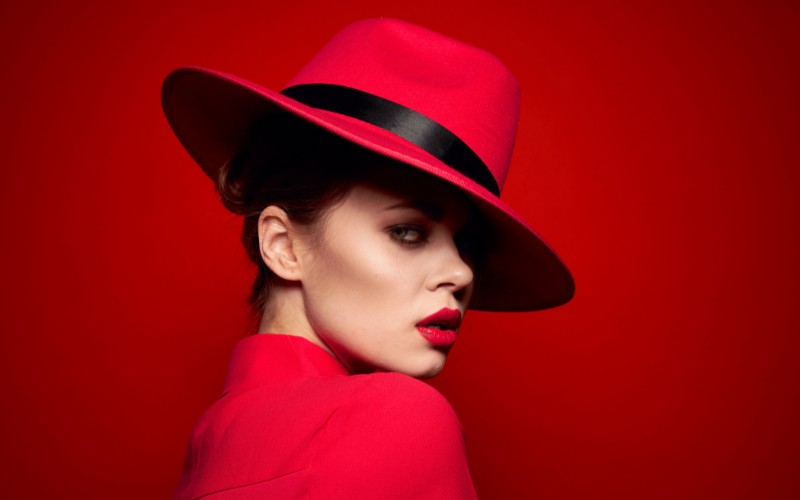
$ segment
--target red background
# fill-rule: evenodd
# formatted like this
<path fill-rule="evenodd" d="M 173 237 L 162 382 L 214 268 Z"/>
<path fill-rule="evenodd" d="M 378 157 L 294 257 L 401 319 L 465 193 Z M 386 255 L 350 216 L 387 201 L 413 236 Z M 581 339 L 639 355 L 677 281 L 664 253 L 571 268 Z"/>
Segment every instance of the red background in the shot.
<path fill-rule="evenodd" d="M 359 18 L 388 15 L 416 22 L 496 52 L 518 76 L 523 90 L 522 122 L 505 199 L 540 229 L 574 271 L 578 293 L 568 306 L 540 313 L 508 314 L 470 313 L 461 341 L 435 385 L 451 400 L 465 425 L 476 487 L 482 498 L 800 498 L 800 378 L 798 229 L 799 125 L 798 3 L 791 2 L 519 2 L 409 1 L 380 6 L 375 1 L 189 2 L 141 0 L 130 2 L 4 2 L 0 10 L 2 149 L 0 276 L 3 407 L 0 423 L 0 480 L 5 498 L 168 498 L 177 476 L 192 425 L 220 391 L 231 346 L 248 332 L 245 300 L 252 272 L 238 243 L 239 220 L 221 209 L 211 185 L 178 144 L 160 112 L 161 79 L 176 65 L 196 64 L 231 72 L 278 90 L 342 25 Z"/>

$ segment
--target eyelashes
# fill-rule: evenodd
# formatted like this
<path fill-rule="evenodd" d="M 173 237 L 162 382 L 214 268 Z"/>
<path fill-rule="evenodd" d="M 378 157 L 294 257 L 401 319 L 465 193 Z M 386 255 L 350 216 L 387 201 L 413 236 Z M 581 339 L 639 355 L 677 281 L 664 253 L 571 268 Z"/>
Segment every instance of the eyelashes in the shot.
<path fill-rule="evenodd" d="M 427 231 L 423 226 L 414 224 L 399 224 L 388 227 L 389 236 L 402 245 L 407 246 L 417 246 L 427 242 Z"/>
<path fill-rule="evenodd" d="M 411 247 L 420 246 L 428 242 L 429 234 L 428 230 L 425 226 L 417 224 L 397 224 L 386 228 L 390 237 L 401 245 Z M 455 235 L 455 244 L 460 254 L 468 256 L 475 257 L 481 254 L 484 246 L 479 232 L 467 230 L 459 233 Z"/>

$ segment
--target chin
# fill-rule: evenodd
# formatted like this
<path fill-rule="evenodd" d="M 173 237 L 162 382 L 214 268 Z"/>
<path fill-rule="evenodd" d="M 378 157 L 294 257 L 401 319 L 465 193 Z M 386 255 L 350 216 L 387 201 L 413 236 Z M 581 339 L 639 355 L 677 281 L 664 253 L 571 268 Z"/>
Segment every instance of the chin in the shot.
<path fill-rule="evenodd" d="M 444 367 L 446 359 L 446 355 L 440 352 L 436 359 L 427 359 L 421 360 L 417 363 L 393 370 L 418 379 L 428 379 L 434 377 L 440 373 Z"/>

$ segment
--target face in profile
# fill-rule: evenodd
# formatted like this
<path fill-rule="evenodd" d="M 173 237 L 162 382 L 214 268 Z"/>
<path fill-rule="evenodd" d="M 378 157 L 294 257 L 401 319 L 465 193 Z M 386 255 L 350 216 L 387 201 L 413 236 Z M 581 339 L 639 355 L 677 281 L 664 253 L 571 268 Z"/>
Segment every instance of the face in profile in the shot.
<path fill-rule="evenodd" d="M 356 183 L 342 201 L 330 208 L 319 231 L 307 240 L 305 248 L 300 254 L 302 269 L 301 286 L 305 318 L 310 329 L 306 336 L 331 352 L 355 374 L 377 370 L 400 372 L 419 378 L 434 376 L 442 369 L 448 352 L 457 339 L 459 327 L 474 287 L 476 248 L 480 237 L 475 209 L 460 191 L 446 183 L 409 169 L 378 180 Z"/>

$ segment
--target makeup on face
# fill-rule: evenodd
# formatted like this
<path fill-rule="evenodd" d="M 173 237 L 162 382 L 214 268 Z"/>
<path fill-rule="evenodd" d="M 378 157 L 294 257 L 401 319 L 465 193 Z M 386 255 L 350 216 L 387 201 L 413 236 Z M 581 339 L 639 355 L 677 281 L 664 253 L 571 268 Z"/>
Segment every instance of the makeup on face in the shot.
<path fill-rule="evenodd" d="M 355 184 L 342 201 L 330 209 L 320 234 L 304 257 L 302 281 L 303 310 L 312 340 L 326 348 L 354 373 L 378 370 L 399 372 L 420 378 L 432 377 L 441 370 L 448 352 L 455 342 L 463 316 L 472 295 L 474 275 L 474 251 L 477 236 L 474 207 L 457 189 L 423 175 L 411 176 L 405 171 L 401 177 Z"/>
<path fill-rule="evenodd" d="M 435 346 L 449 349 L 455 343 L 459 326 L 460 326 L 462 318 L 462 312 L 458 309 L 452 309 L 444 308 L 422 320 L 417 326 L 417 328 L 422 336 Z"/>

